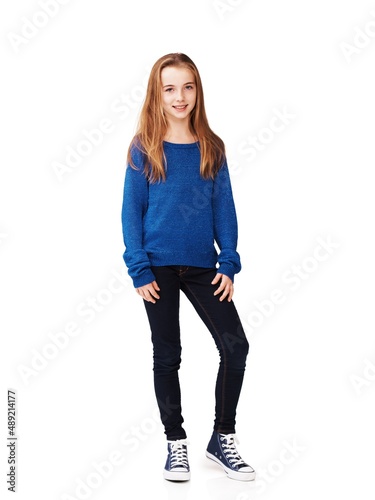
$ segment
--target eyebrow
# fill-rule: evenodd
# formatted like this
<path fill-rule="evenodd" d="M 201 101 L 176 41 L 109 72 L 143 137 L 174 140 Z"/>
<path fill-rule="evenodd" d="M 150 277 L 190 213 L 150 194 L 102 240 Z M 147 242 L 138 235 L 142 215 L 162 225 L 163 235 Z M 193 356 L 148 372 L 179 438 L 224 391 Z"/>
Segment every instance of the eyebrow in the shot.
<path fill-rule="evenodd" d="M 172 84 L 167 84 L 169 85 L 164 85 L 163 88 L 168 87 L 174 87 L 174 85 Z M 195 84 L 195 82 L 188 82 L 183 85 L 194 84 Z"/>

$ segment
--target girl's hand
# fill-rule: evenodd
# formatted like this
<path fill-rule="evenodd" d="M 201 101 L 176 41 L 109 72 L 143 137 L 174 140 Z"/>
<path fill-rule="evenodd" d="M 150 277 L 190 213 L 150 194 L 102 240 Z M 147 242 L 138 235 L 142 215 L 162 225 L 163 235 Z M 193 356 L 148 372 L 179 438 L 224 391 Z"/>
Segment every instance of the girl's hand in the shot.
<path fill-rule="evenodd" d="M 152 281 L 154 282 L 150 283 L 138 288 L 136 288 L 136 292 L 145 300 L 153 303 L 157 303 L 155 299 L 159 299 L 160 297 L 157 292 L 157 291 L 161 291 L 156 281 Z"/>
<path fill-rule="evenodd" d="M 230 302 L 232 298 L 234 291 L 234 286 L 232 280 L 227 276 L 221 273 L 217 273 L 214 279 L 211 283 L 212 284 L 217 284 L 221 278 L 221 283 L 219 287 L 214 293 L 214 295 L 217 295 L 223 292 L 219 300 L 223 301 L 227 295 L 229 297 L 227 298 L 228 302 Z"/>

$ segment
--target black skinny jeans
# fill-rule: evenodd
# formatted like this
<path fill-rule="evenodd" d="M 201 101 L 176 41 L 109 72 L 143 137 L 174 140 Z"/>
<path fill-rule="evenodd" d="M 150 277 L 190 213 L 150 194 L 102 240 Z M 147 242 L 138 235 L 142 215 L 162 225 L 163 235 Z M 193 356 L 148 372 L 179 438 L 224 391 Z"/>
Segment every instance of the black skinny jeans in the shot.
<path fill-rule="evenodd" d="M 181 396 L 178 372 L 181 361 L 180 329 L 179 320 L 180 289 L 184 292 L 211 333 L 220 355 L 220 361 L 215 390 L 215 413 L 214 430 L 226 434 L 235 433 L 235 419 L 237 405 L 242 385 L 249 345 L 234 303 L 227 301 L 227 297 L 220 303 L 219 298 L 221 294 L 214 296 L 214 291 L 220 286 L 220 281 L 215 285 L 210 284 L 217 272 L 216 268 L 206 268 L 186 266 L 152 266 L 152 270 L 160 288 L 159 297 L 154 304 L 144 300 L 145 306 L 150 324 L 153 347 L 154 375 L 154 386 L 161 419 L 168 440 L 185 439 L 187 434 L 181 425 L 184 421 L 181 411 Z"/>

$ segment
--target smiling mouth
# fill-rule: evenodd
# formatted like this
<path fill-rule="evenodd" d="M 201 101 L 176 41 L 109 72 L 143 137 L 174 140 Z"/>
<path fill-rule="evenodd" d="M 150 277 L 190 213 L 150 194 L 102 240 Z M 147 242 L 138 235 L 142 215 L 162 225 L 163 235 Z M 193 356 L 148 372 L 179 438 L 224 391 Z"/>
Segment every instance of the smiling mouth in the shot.
<path fill-rule="evenodd" d="M 181 106 L 173 106 L 174 108 L 178 110 L 182 110 L 186 109 L 187 105 L 183 105 Z"/>

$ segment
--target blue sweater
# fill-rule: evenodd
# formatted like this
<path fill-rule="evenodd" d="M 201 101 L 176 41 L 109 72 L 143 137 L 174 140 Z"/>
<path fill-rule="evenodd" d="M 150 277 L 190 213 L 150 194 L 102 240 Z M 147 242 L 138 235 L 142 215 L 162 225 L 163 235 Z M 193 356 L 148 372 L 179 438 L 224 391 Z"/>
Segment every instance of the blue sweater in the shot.
<path fill-rule="evenodd" d="M 239 272 L 241 268 L 240 257 L 236 250 L 237 244 L 237 219 L 226 158 L 215 179 L 204 180 L 200 175 L 200 152 L 198 148 L 198 142 L 189 144 L 178 144 L 164 141 L 163 145 L 166 158 L 166 181 L 152 184 L 148 182 L 143 172 L 143 154 L 136 148 L 132 147 L 132 158 L 139 171 L 127 165 L 124 186 L 122 212 L 122 224 L 125 249 L 123 256 L 129 274 L 136 288 L 152 282 L 155 278 L 150 266 L 180 265 L 213 268 L 219 264 L 218 272 L 225 274 L 234 280 L 234 274 Z M 214 245 L 215 240 L 220 251 L 219 255 Z"/>

